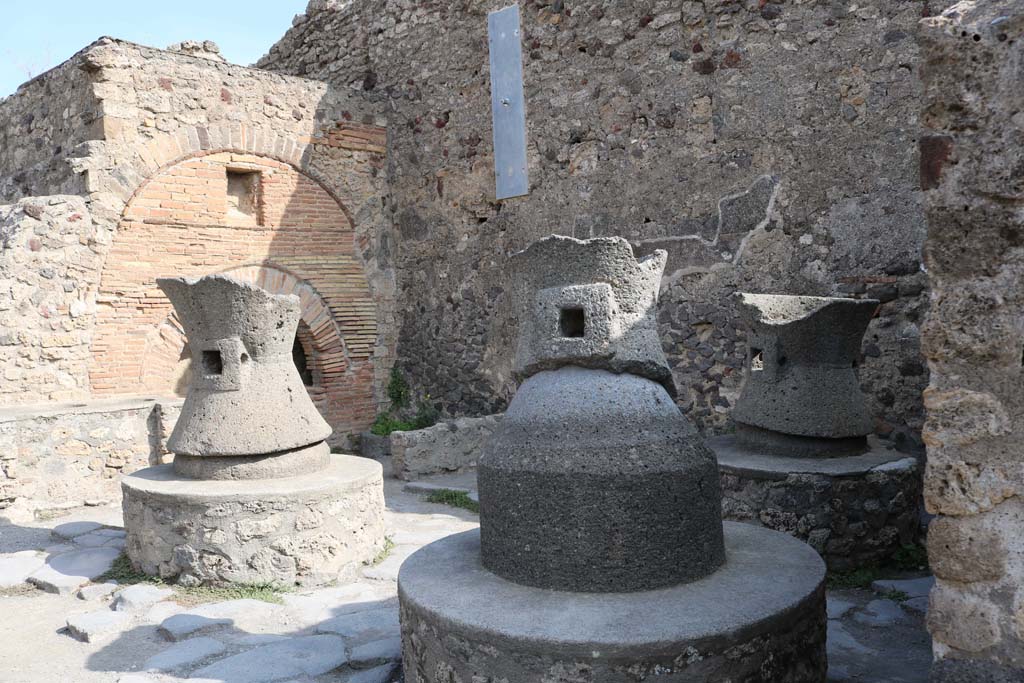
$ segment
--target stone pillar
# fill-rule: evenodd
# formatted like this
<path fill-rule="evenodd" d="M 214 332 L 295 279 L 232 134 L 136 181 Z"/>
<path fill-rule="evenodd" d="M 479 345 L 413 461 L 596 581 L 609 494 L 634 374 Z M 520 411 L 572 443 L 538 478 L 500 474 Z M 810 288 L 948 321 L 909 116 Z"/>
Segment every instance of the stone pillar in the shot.
<path fill-rule="evenodd" d="M 256 286 L 223 276 L 209 276 L 195 280 L 175 278 L 157 280 L 174 306 L 183 325 L 194 362 L 189 392 L 167 447 L 174 455 L 173 464 L 144 469 L 122 479 L 127 554 L 137 569 L 185 583 L 268 582 L 313 585 L 352 578 L 361 564 L 373 558 L 384 545 L 382 469 L 374 460 L 331 454 L 325 440 L 332 432 L 311 401 L 293 363 L 291 350 L 300 315 L 299 297 L 270 294 Z"/>
<path fill-rule="evenodd" d="M 800 537 L 819 551 L 832 569 L 847 569 L 885 560 L 902 546 L 914 540 L 919 527 L 920 471 L 917 460 L 868 439 L 873 424 L 860 388 L 857 371 L 863 335 L 878 305 L 878 301 L 831 298 L 737 293 L 737 307 L 748 328 L 748 350 L 742 391 L 733 413 L 737 432 L 709 440 L 718 458 L 722 478 L 724 518 L 756 523 Z"/>
<path fill-rule="evenodd" d="M 963 1 L 922 23 L 925 95 L 922 121 L 929 131 L 921 138 L 921 179 L 926 193 L 928 224 L 926 261 L 934 293 L 921 340 L 932 372 L 925 398 L 927 417 L 923 434 L 928 451 L 924 498 L 929 511 L 937 515 L 928 532 L 929 559 L 937 579 L 927 619 L 934 643 L 933 681 L 944 683 L 959 681 L 1007 682 L 1024 679 L 1024 319 L 1024 0 Z"/>
<path fill-rule="evenodd" d="M 520 322 L 515 368 L 521 384 L 477 465 L 482 529 L 433 542 L 407 559 L 399 575 L 405 676 L 421 683 L 484 681 L 571 683 L 582 680 L 620 683 L 657 678 L 680 683 L 733 680 L 821 683 L 825 676 L 824 564 L 811 548 L 788 536 L 755 526 L 721 522 L 718 477 L 714 456 L 670 398 L 674 388 L 656 330 L 655 313 L 665 251 L 637 261 L 627 241 L 613 237 L 584 241 L 552 235 L 513 257 L 511 270 Z"/>

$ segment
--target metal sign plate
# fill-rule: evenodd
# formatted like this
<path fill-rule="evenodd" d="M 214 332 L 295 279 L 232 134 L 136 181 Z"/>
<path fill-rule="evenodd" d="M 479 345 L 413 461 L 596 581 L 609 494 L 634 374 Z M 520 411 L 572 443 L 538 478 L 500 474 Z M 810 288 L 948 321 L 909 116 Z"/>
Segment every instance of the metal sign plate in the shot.
<path fill-rule="evenodd" d="M 523 81 L 520 17 L 518 4 L 488 14 L 488 25 L 496 195 L 498 200 L 527 194 L 529 190 L 527 163 L 525 109 Z"/>

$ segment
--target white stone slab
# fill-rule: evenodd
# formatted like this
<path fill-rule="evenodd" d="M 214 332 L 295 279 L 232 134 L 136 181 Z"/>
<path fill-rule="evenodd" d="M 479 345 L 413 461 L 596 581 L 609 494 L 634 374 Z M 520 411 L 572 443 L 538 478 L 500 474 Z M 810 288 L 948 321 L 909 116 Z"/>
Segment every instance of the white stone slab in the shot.
<path fill-rule="evenodd" d="M 85 642 L 91 643 L 124 630 L 131 623 L 131 615 L 126 613 L 107 610 L 100 610 L 71 616 L 67 620 L 68 631 L 73 638 Z"/>
<path fill-rule="evenodd" d="M 224 652 L 226 648 L 224 644 L 212 638 L 206 637 L 196 637 L 178 643 L 150 658 L 143 665 L 144 671 L 171 672 L 192 665 Z"/>
<path fill-rule="evenodd" d="M 119 591 L 114 598 L 113 607 L 116 611 L 139 611 L 171 597 L 175 592 L 171 589 L 145 584 L 136 584 Z"/>
<path fill-rule="evenodd" d="M 158 631 L 161 635 L 169 640 L 178 641 L 196 634 L 220 630 L 232 624 L 232 620 L 228 618 L 212 618 L 192 613 L 180 613 L 169 617 L 160 624 Z"/>
<path fill-rule="evenodd" d="M 261 683 L 284 680 L 293 677 L 306 676 L 315 677 L 326 673 L 346 663 L 344 640 L 334 635 L 317 635 L 294 638 L 260 647 L 220 660 L 193 673 L 193 678 L 208 678 L 229 683 Z"/>
<path fill-rule="evenodd" d="M 348 639 L 357 639 L 363 642 L 368 642 L 386 637 L 391 637 L 400 634 L 399 616 L 398 609 L 388 608 L 365 611 L 339 616 L 322 623 L 315 628 L 318 633 L 333 633 Z"/>
<path fill-rule="evenodd" d="M 72 593 L 87 582 L 95 579 L 109 570 L 116 558 L 120 556 L 120 549 L 105 548 L 90 548 L 49 557 L 45 565 L 28 577 L 29 582 L 48 592 L 62 594 Z"/>
<path fill-rule="evenodd" d="M 78 521 L 60 524 L 51 531 L 51 535 L 58 540 L 69 540 L 96 530 L 103 527 L 100 523 L 89 521 Z"/>
<path fill-rule="evenodd" d="M 349 658 L 350 664 L 357 666 L 375 665 L 400 660 L 402 644 L 400 636 L 396 635 L 387 638 L 371 641 L 353 648 Z"/>
<path fill-rule="evenodd" d="M 934 576 L 912 579 L 907 579 L 901 580 L 897 579 L 877 580 L 872 582 L 871 587 L 875 592 L 883 594 L 895 591 L 903 593 L 909 598 L 927 597 L 935 584 L 935 580 Z"/>
<path fill-rule="evenodd" d="M 89 585 L 85 586 L 78 590 L 77 597 L 82 600 L 95 600 L 105 598 L 109 596 L 120 588 L 116 582 L 108 582 L 106 583 Z"/>
<path fill-rule="evenodd" d="M 0 588 L 12 587 L 25 583 L 29 576 L 41 568 L 45 562 L 45 556 L 35 551 L 28 550 L 0 556 Z"/>

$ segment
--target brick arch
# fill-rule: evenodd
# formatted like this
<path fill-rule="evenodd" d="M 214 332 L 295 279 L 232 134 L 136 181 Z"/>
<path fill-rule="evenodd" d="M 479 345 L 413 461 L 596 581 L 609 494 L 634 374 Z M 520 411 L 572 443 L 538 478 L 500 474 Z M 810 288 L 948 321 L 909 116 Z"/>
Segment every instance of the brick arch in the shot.
<path fill-rule="evenodd" d="M 341 121 L 320 137 L 309 137 L 240 122 L 223 122 L 215 124 L 183 126 L 173 133 L 159 133 L 147 142 L 133 145 L 129 153 L 119 160 L 116 173 L 104 173 L 104 188 L 119 199 L 118 207 L 126 207 L 149 181 L 180 162 L 201 156 L 224 153 L 253 155 L 287 164 L 315 181 L 336 200 L 351 222 L 351 216 L 338 185 L 312 164 L 316 144 L 381 154 L 385 152 L 383 130 L 376 126 Z"/>
<path fill-rule="evenodd" d="M 314 402 L 326 417 L 330 411 L 330 396 L 346 384 L 346 376 L 352 366 L 340 328 L 334 319 L 328 306 L 312 285 L 293 274 L 273 264 L 254 264 L 233 267 L 222 272 L 243 281 L 250 282 L 274 294 L 292 294 L 299 297 L 301 305 L 300 336 L 314 380 L 313 384 L 307 388 Z M 149 334 L 143 356 L 140 380 L 146 393 L 165 394 L 169 391 L 182 397 L 187 387 L 188 356 L 186 334 L 173 308 L 162 323 Z"/>
<path fill-rule="evenodd" d="M 162 168 L 134 192 L 125 205 L 117 231 L 105 259 L 98 298 L 98 316 L 89 377 L 94 395 L 173 394 L 182 368 L 183 333 L 166 298 L 155 285 L 155 278 L 166 275 L 197 276 L 224 271 L 254 282 L 272 291 L 294 293 L 303 301 L 303 318 L 310 331 L 320 384 L 310 389 L 314 399 L 339 436 L 364 429 L 374 418 L 372 355 L 377 333 L 376 307 L 357 252 L 354 226 L 343 206 L 323 184 L 289 163 L 249 153 L 205 151 Z M 253 217 L 227 211 L 228 171 L 258 173 L 261 199 Z"/>

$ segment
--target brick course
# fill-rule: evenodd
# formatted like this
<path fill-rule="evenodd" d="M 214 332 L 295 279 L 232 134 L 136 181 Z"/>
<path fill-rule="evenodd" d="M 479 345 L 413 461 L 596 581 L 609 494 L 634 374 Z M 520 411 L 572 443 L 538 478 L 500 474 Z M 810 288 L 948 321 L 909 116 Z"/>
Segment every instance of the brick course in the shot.
<path fill-rule="evenodd" d="M 164 275 L 195 276 L 224 271 L 278 293 L 295 293 L 303 302 L 303 320 L 310 328 L 313 345 L 310 366 L 319 382 L 311 392 L 339 436 L 365 428 L 374 419 L 371 358 L 377 335 L 374 301 L 356 251 L 353 224 L 336 200 L 318 183 L 287 164 L 257 155 L 220 152 L 189 159 L 167 168 L 139 188 L 126 207 L 103 270 L 97 300 L 99 310 L 90 373 L 93 395 L 166 394 L 181 390 L 183 337 L 170 305 L 154 281 Z M 258 218 L 249 220 L 228 214 L 226 199 L 228 170 L 259 172 Z"/>

